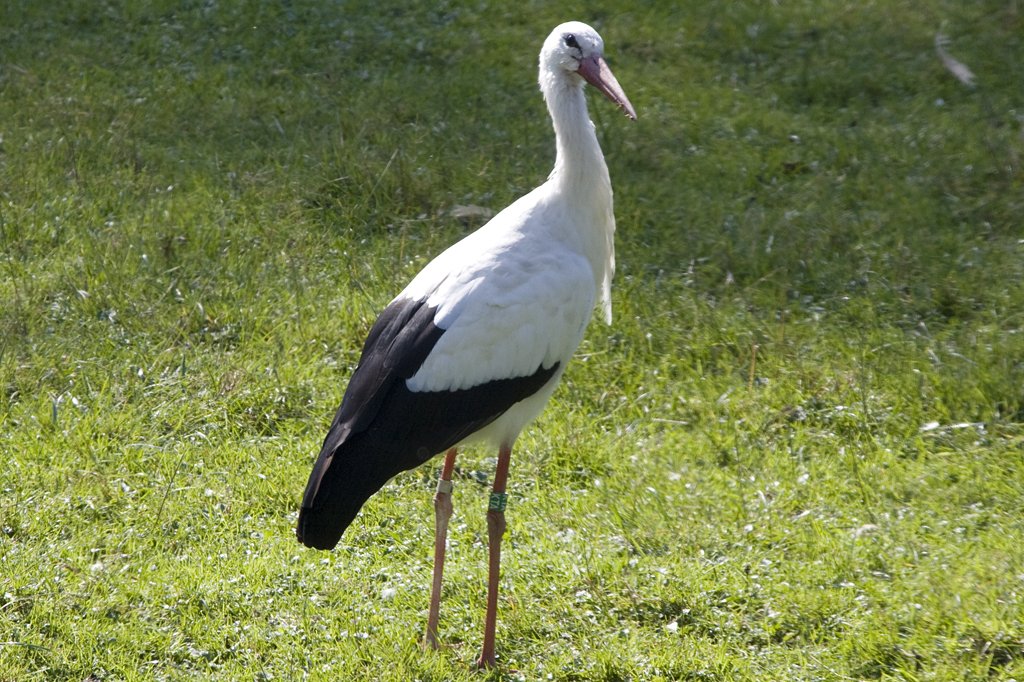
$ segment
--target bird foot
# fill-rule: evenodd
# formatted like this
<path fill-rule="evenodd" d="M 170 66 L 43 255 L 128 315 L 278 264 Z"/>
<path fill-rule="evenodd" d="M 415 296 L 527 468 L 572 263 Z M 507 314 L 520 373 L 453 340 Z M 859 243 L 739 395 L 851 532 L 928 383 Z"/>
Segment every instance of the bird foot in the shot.
<path fill-rule="evenodd" d="M 497 666 L 496 657 L 493 653 L 488 656 L 482 654 L 476 661 L 473 666 L 473 669 L 478 670 L 491 670 Z"/>

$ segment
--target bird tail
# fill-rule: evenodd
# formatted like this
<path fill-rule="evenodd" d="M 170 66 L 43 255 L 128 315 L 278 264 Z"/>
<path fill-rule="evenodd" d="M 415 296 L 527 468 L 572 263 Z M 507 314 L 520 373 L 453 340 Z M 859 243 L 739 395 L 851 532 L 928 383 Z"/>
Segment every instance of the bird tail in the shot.
<path fill-rule="evenodd" d="M 319 549 L 333 549 L 366 501 L 402 469 L 380 466 L 390 458 L 376 456 L 362 439 L 357 436 L 337 444 L 325 444 L 311 472 L 300 509 L 296 532 L 299 541 L 309 547 Z"/>

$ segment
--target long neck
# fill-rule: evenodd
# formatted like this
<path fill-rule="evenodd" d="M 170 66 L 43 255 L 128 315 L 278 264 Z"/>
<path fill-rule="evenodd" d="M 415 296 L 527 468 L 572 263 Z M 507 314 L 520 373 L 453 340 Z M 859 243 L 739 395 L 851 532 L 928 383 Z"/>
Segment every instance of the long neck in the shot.
<path fill-rule="evenodd" d="M 610 194 L 610 184 L 607 168 L 593 125 L 589 119 L 582 81 L 578 76 L 563 73 L 552 78 L 544 92 L 556 136 L 556 159 L 551 179 L 557 181 L 564 191 L 585 195 L 595 191 Z"/>
<path fill-rule="evenodd" d="M 611 184 L 604 157 L 599 145 L 594 127 L 588 115 L 582 80 L 577 75 L 564 73 L 548 75 L 547 83 L 542 76 L 541 85 L 553 123 L 556 137 L 556 159 L 554 168 L 548 180 L 557 195 L 571 201 L 574 211 L 582 215 L 576 225 L 585 225 L 587 229 L 575 231 L 574 237 L 594 269 L 595 281 L 602 302 L 606 321 L 611 323 L 610 283 L 614 273 L 614 237 L 615 225 Z"/>

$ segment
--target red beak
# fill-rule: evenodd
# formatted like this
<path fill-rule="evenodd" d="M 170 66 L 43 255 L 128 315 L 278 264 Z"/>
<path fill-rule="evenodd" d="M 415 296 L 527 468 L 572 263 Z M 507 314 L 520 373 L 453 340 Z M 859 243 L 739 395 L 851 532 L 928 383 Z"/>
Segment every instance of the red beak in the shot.
<path fill-rule="evenodd" d="M 578 72 L 584 79 L 603 93 L 606 97 L 619 106 L 630 119 L 637 120 L 636 112 L 613 74 L 604 59 L 600 56 L 593 56 L 582 60 L 579 67 Z"/>

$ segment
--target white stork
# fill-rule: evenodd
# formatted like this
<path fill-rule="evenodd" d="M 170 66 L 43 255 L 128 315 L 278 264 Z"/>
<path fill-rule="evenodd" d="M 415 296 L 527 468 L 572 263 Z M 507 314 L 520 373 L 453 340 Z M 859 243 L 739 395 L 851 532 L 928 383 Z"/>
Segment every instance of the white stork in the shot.
<path fill-rule="evenodd" d="M 635 120 L 635 111 L 603 58 L 603 40 L 592 27 L 576 21 L 557 26 L 544 42 L 539 59 L 539 84 L 551 115 L 556 139 L 556 162 L 546 182 L 499 213 L 489 222 L 439 255 L 389 304 L 371 328 L 360 359 L 308 480 L 298 520 L 297 537 L 305 546 L 332 549 L 368 498 L 397 473 L 423 464 L 440 452 L 447 451 L 434 502 L 436 522 L 434 572 L 426 642 L 436 648 L 441 583 L 457 446 L 472 440 L 486 440 L 498 448 L 499 455 L 488 509 L 489 575 L 485 631 L 479 667 L 495 666 L 495 632 L 501 539 L 505 529 L 506 482 L 512 446 L 521 430 L 543 410 L 579 343 L 599 297 L 607 323 L 611 322 L 610 285 L 614 268 L 614 224 L 612 193 L 608 172 L 586 105 L 584 86 L 588 81 Z"/>

